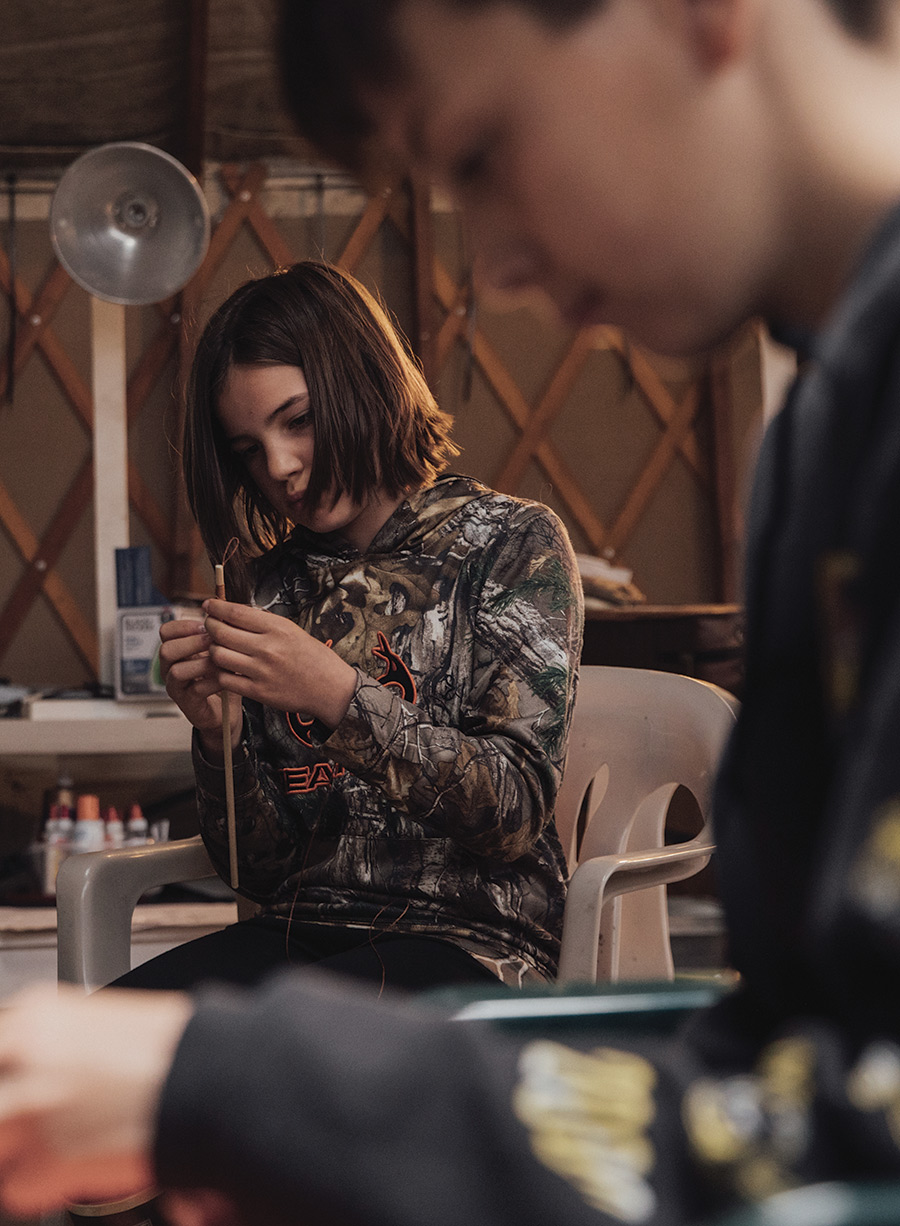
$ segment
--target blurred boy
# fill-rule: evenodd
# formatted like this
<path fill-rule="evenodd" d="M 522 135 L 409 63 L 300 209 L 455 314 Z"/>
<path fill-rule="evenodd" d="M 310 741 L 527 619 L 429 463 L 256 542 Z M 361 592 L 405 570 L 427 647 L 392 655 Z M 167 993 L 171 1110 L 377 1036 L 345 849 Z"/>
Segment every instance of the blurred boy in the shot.
<path fill-rule="evenodd" d="M 282 44 L 288 93 L 301 126 L 326 151 L 365 174 L 405 166 L 428 172 L 452 188 L 468 218 L 487 279 L 507 288 L 540 285 L 572 323 L 618 323 L 658 351 L 703 348 L 759 312 L 802 339 L 811 361 L 763 447 L 749 525 L 747 676 L 743 711 L 720 777 L 716 810 L 719 874 L 740 988 L 670 1043 L 510 1041 L 400 1006 L 377 1006 L 287 978 L 252 998 L 201 997 L 192 1014 L 182 998 L 156 1000 L 143 1025 L 161 1036 L 144 1068 L 136 1153 L 169 1188 L 215 1187 L 246 1215 L 351 1223 L 691 1222 L 721 1207 L 814 1181 L 900 1174 L 900 825 L 900 0 L 380 0 L 283 0 Z M 0 1059 L 6 1071 L 0 1115 L 0 1177 L 11 1205 L 41 1207 L 37 1172 L 66 1172 L 53 1187 L 74 1193 L 69 1126 L 98 1169 L 110 1170 L 110 1145 L 69 1094 L 50 1107 L 34 1106 L 52 1044 L 30 1038 L 49 1006 L 37 1001 L 0 1019 Z M 57 1069 L 82 1067 L 97 1090 L 109 1081 L 100 1051 L 84 1056 L 83 1030 L 110 1029 L 112 1004 L 62 1000 L 55 1012 Z"/>

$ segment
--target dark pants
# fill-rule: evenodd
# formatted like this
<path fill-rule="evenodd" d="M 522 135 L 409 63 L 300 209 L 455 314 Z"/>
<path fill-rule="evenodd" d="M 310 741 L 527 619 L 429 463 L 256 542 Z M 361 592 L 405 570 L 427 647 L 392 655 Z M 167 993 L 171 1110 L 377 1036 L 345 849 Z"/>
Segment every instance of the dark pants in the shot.
<path fill-rule="evenodd" d="M 141 965 L 115 981 L 111 986 L 161 990 L 185 990 L 210 980 L 252 986 L 277 969 L 315 965 L 376 987 L 413 991 L 454 984 L 498 983 L 495 975 L 474 958 L 448 941 L 424 936 L 384 933 L 291 921 L 283 917 L 264 916 L 249 919 L 177 947 Z"/>

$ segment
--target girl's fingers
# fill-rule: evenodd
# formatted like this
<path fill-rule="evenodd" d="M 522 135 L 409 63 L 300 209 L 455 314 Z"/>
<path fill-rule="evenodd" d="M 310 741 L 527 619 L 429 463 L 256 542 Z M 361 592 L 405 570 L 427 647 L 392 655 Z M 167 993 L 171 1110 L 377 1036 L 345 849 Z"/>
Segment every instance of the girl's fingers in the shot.
<path fill-rule="evenodd" d="M 205 621 L 199 617 L 198 619 L 178 619 L 162 623 L 159 632 L 162 641 L 166 642 L 186 637 L 205 634 Z"/>
<path fill-rule="evenodd" d="M 238 651 L 231 650 L 223 646 L 213 646 L 210 650 L 209 658 L 220 674 L 231 675 L 240 675 L 250 678 L 256 678 L 260 671 L 258 663 L 250 656 Z"/>
<path fill-rule="evenodd" d="M 208 650 L 210 643 L 210 637 L 205 633 L 161 643 L 159 655 L 164 667 L 170 667 L 180 661 L 204 655 Z"/>
<path fill-rule="evenodd" d="M 260 640 L 260 633 L 237 628 L 226 623 L 210 617 L 208 621 L 207 644 L 239 651 L 252 652 Z"/>
<path fill-rule="evenodd" d="M 248 605 L 210 598 L 202 606 L 207 618 L 212 618 L 219 622 L 250 632 L 261 633 L 265 631 L 277 615 Z"/>
<path fill-rule="evenodd" d="M 179 683 L 186 684 L 195 682 L 205 676 L 213 676 L 215 671 L 212 666 L 211 659 L 207 653 L 202 656 L 191 656 L 190 658 L 172 663 L 168 669 L 167 677 Z"/>

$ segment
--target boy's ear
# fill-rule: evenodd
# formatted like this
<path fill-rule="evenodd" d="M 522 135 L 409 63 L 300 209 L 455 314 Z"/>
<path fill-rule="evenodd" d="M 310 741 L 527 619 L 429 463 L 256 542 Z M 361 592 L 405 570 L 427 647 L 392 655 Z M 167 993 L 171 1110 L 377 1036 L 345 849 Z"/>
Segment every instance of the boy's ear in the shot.
<path fill-rule="evenodd" d="M 681 10 L 681 18 L 685 25 L 685 30 L 700 64 L 707 69 L 714 71 L 739 57 L 746 45 L 751 22 L 750 16 L 755 0 L 674 0 Z"/>

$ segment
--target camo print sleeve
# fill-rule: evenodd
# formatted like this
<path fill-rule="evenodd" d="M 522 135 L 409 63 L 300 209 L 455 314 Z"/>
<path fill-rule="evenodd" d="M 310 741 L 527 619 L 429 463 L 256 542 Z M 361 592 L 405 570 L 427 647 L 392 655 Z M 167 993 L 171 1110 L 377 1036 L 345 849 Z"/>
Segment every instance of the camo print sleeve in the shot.
<path fill-rule="evenodd" d="M 527 853 L 551 816 L 562 771 L 582 630 L 580 591 L 572 549 L 554 517 L 532 506 L 494 547 L 473 556 L 464 588 L 468 605 L 465 621 L 472 649 L 463 656 L 471 672 L 448 686 L 432 686 L 428 709 L 402 698 L 399 689 L 360 673 L 356 693 L 344 721 L 322 745 L 327 755 L 358 777 L 380 788 L 397 810 L 483 856 L 511 860 Z M 453 673 L 455 659 L 452 652 L 437 670 Z M 444 705 L 434 699 L 437 693 L 447 696 Z"/>
<path fill-rule="evenodd" d="M 455 941 L 469 952 L 552 976 L 558 955 L 567 867 L 552 817 L 564 760 L 581 645 L 583 610 L 575 559 L 562 522 L 546 506 L 496 493 L 470 478 L 449 474 L 404 502 L 363 553 L 342 541 L 299 530 L 259 561 L 254 604 L 290 619 L 356 668 L 358 682 L 348 713 L 332 730 L 298 712 L 275 710 L 244 701 L 244 736 L 234 770 L 240 891 L 277 913 L 311 921 L 428 933 Z M 223 774 L 195 752 L 200 829 L 218 872 L 229 877 Z"/>

